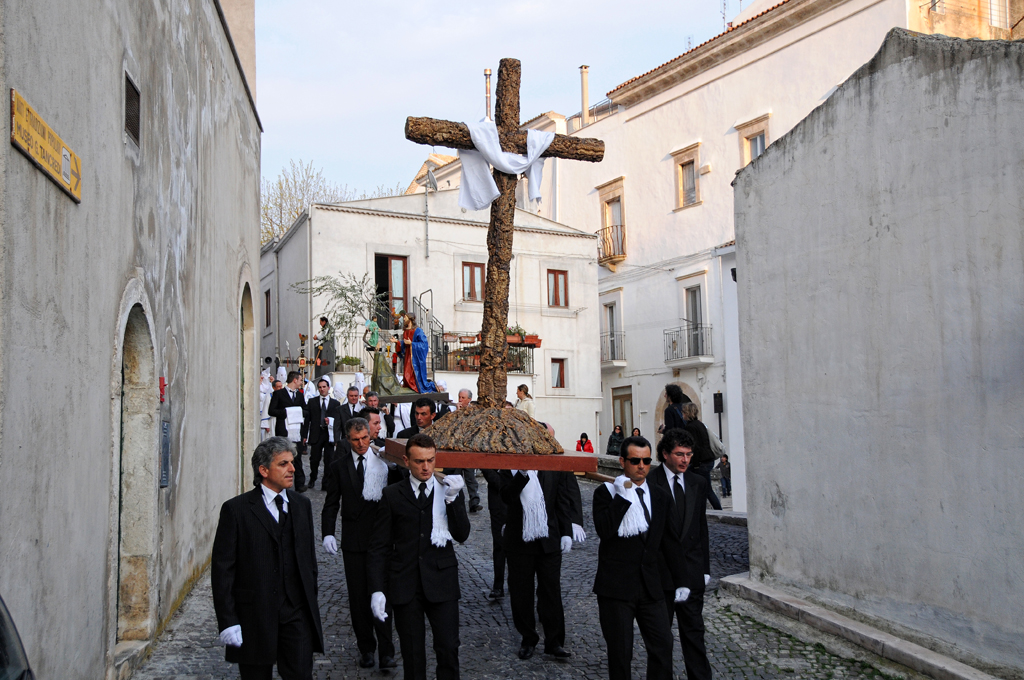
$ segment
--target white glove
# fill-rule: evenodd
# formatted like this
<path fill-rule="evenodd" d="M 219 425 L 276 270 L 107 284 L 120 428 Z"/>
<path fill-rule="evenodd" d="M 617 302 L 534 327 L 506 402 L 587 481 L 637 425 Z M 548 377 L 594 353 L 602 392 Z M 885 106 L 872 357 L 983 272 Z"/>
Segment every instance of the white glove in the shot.
<path fill-rule="evenodd" d="M 675 595 L 674 602 L 677 603 L 685 602 L 688 598 L 690 594 L 690 589 L 684 587 L 675 589 Z"/>
<path fill-rule="evenodd" d="M 573 536 L 573 540 L 581 543 L 586 541 L 586 534 L 582 526 L 578 524 L 573 523 L 572 526 Z"/>
<path fill-rule="evenodd" d="M 374 617 L 383 622 L 384 622 L 388 615 L 385 610 L 386 604 L 386 597 L 382 592 L 378 591 L 371 594 L 371 611 Z"/>
<path fill-rule="evenodd" d="M 326 552 L 332 555 L 336 555 L 338 548 L 336 538 L 332 535 L 328 535 L 323 538 L 323 545 Z"/>
<path fill-rule="evenodd" d="M 445 487 L 445 503 L 451 503 L 456 499 L 461 490 L 465 488 L 465 483 L 464 478 L 460 475 L 449 475 L 444 478 L 443 483 Z"/>
<path fill-rule="evenodd" d="M 220 642 L 226 646 L 240 647 L 242 644 L 242 634 L 240 625 L 233 625 L 221 631 L 219 636 Z"/>
<path fill-rule="evenodd" d="M 572 548 L 572 538 L 568 536 L 562 536 L 560 540 L 560 546 L 562 554 L 566 554 L 570 552 Z"/>
<path fill-rule="evenodd" d="M 626 475 L 621 475 L 616 477 L 613 483 L 614 488 L 617 494 L 627 500 L 630 500 L 627 492 L 633 489 L 626 490 L 625 483 L 630 480 Z"/>
<path fill-rule="evenodd" d="M 706 587 L 709 583 L 711 578 L 710 574 L 704 574 L 704 582 Z"/>

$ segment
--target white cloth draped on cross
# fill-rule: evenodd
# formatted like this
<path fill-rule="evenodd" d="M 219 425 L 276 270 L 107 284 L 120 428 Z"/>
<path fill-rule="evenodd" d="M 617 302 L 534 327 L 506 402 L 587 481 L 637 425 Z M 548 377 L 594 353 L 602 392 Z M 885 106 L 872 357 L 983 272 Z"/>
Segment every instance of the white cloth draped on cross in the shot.
<path fill-rule="evenodd" d="M 459 198 L 459 206 L 469 210 L 481 210 L 488 207 L 500 194 L 490 171 L 489 165 L 506 174 L 526 174 L 530 200 L 541 200 L 540 188 L 544 160 L 541 156 L 554 139 L 554 133 L 531 130 L 527 130 L 527 156 L 502 151 L 496 124 L 492 121 L 485 119 L 478 122 L 467 122 L 475 150 L 459 150 L 462 170 Z"/>

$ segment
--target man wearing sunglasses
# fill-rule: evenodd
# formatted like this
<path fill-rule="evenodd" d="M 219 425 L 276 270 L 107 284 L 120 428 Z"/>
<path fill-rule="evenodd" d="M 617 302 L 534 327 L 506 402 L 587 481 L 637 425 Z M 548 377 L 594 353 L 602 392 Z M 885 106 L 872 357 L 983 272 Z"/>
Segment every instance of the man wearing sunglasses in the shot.
<path fill-rule="evenodd" d="M 687 430 L 671 429 L 666 431 L 657 448 L 658 457 L 662 464 L 649 476 L 649 484 L 668 492 L 671 497 L 670 516 L 662 539 L 663 547 L 660 566 L 665 594 L 670 628 L 673 615 L 677 621 L 687 679 L 692 680 L 711 680 L 712 673 L 706 652 L 702 614 L 705 588 L 710 578 L 709 539 L 706 512 L 708 484 L 704 477 L 690 470 L 694 445 L 694 438 Z M 679 588 L 678 598 L 670 591 L 673 586 Z M 682 580 L 673 577 L 680 574 Z"/>
<path fill-rule="evenodd" d="M 635 620 L 644 640 L 648 658 L 647 680 L 672 680 L 672 638 L 659 565 L 662 536 L 670 516 L 671 499 L 664 490 L 646 482 L 651 463 L 651 445 L 642 437 L 629 437 L 622 442 L 619 461 L 625 474 L 597 488 L 593 500 L 594 523 L 600 539 L 598 569 L 593 590 L 598 598 L 600 624 L 608 651 L 609 676 L 611 680 L 628 680 L 631 676 L 631 662 L 633 654 L 633 628 Z"/>

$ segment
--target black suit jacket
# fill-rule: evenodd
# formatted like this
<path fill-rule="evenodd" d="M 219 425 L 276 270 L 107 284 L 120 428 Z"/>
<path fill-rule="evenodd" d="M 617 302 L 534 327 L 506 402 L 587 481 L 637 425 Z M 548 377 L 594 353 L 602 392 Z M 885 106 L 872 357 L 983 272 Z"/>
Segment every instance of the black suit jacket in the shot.
<path fill-rule="evenodd" d="M 359 415 L 362 408 L 362 405 L 358 403 L 354 406 L 350 405 L 347 401 L 339 405 L 340 410 L 341 428 L 342 436 L 344 437 L 344 426 L 352 417 L 362 417 Z"/>
<path fill-rule="evenodd" d="M 503 545 L 507 553 L 538 553 L 549 554 L 560 550 L 560 537 L 572 535 L 570 499 L 563 473 L 544 471 L 538 472 L 538 481 L 543 492 L 548 523 L 548 536 L 527 542 L 523 541 L 523 508 L 521 500 L 521 494 L 529 479 L 521 474 L 514 475 L 508 470 L 499 471 L 501 497 L 507 509 Z"/>
<path fill-rule="evenodd" d="M 309 426 L 308 435 L 308 444 L 312 445 L 325 444 L 329 442 L 329 434 L 327 428 L 322 425 L 324 417 L 335 418 L 334 427 L 335 433 L 337 436 L 339 420 L 341 420 L 341 404 L 333 398 L 329 398 L 327 412 L 323 413 L 321 407 L 321 399 L 318 394 L 317 398 L 307 401 L 307 409 Z M 335 442 L 339 441 L 335 435 Z"/>
<path fill-rule="evenodd" d="M 352 459 L 351 448 L 347 445 L 341 449 L 341 455 L 336 456 L 329 473 L 325 473 L 325 480 L 330 479 L 322 512 L 322 536 L 336 535 L 336 522 L 340 507 L 342 522 L 340 541 L 340 546 L 343 551 L 354 552 L 368 552 L 378 508 L 380 501 L 366 501 L 356 487 L 356 468 Z M 403 480 L 404 476 L 398 466 L 388 463 L 387 486 Z"/>
<path fill-rule="evenodd" d="M 681 525 L 671 515 L 662 539 L 663 547 L 659 565 L 665 590 L 686 587 L 693 593 L 701 593 L 705 590 L 704 574 L 710 574 L 709 537 L 706 515 L 707 493 L 707 481 L 696 473 L 686 472 L 684 476 L 685 518 Z M 674 509 L 675 502 L 671 496 L 667 475 L 668 469 L 661 464 L 648 475 L 648 486 L 654 485 L 665 491 L 670 497 L 670 509 Z"/>
<path fill-rule="evenodd" d="M 603 483 L 594 493 L 593 508 L 595 527 L 600 539 L 597 574 L 593 592 L 600 596 L 619 600 L 636 601 L 645 593 L 648 598 L 661 601 L 664 597 L 659 566 L 659 556 L 665 524 L 669 517 L 671 499 L 664 490 L 648 484 L 651 494 L 651 521 L 645 537 L 641 535 L 624 538 L 618 536 L 618 528 L 631 504 L 621 497 L 610 493 Z"/>
<path fill-rule="evenodd" d="M 415 422 L 411 427 L 404 429 L 397 434 L 397 438 L 402 439 L 407 439 L 419 433 L 420 429 Z"/>
<path fill-rule="evenodd" d="M 303 409 L 304 420 L 301 429 L 301 439 L 306 439 L 308 435 L 308 413 L 304 396 L 302 389 L 296 389 L 294 401 L 290 396 L 287 388 L 283 388 L 274 392 L 268 410 L 269 415 L 276 418 L 275 435 L 287 438 L 286 411 L 287 407 L 297 406 Z"/>
<path fill-rule="evenodd" d="M 242 647 L 227 647 L 225 655 L 227 662 L 253 664 L 275 664 L 278 645 L 278 614 L 283 595 L 279 574 L 283 570 L 277 524 L 264 503 L 262 487 L 257 488 L 226 501 L 222 506 L 212 552 L 211 573 L 213 596 L 219 631 L 234 625 L 241 625 L 243 641 Z M 324 652 L 320 614 L 317 602 L 318 585 L 311 504 L 308 498 L 288 489 L 287 495 L 294 534 L 294 543 L 299 573 L 311 616 L 315 626 L 314 652 Z"/>
<path fill-rule="evenodd" d="M 431 505 L 421 509 L 410 483 L 405 481 L 385 488 L 372 533 L 368 561 L 371 592 L 384 591 L 392 605 L 409 604 L 416 594 L 418 578 L 427 601 L 435 603 L 459 599 L 461 595 L 458 576 L 458 562 L 451 540 L 442 548 L 435 547 L 430 540 L 433 522 Z M 445 504 L 449 532 L 455 541 L 464 543 L 470 534 L 470 525 L 463 494 L 459 495 L 452 503 Z M 435 482 L 435 493 L 443 493 L 442 485 Z"/>

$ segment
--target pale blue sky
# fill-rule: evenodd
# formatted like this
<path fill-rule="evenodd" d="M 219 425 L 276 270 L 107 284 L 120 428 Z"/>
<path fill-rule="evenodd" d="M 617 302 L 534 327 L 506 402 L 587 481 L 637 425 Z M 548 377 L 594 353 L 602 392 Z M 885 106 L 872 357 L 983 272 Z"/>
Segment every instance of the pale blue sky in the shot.
<path fill-rule="evenodd" d="M 322 0 L 256 0 L 257 105 L 263 124 L 262 175 L 274 179 L 289 159 L 303 159 L 323 168 L 328 180 L 363 192 L 382 185 L 408 184 L 430 149 L 404 140 L 403 125 L 408 115 L 464 120 L 483 117 L 483 70 L 490 67 L 496 76 L 500 57 L 514 57 L 523 61 L 522 110 L 523 121 L 550 109 L 568 116 L 580 110 L 579 65 L 590 65 L 590 104 L 598 103 L 613 87 L 686 51 L 688 35 L 698 44 L 722 31 L 721 0 L 556 2 L 342 2 Z M 730 21 L 740 8 L 738 0 L 728 0 Z"/>

